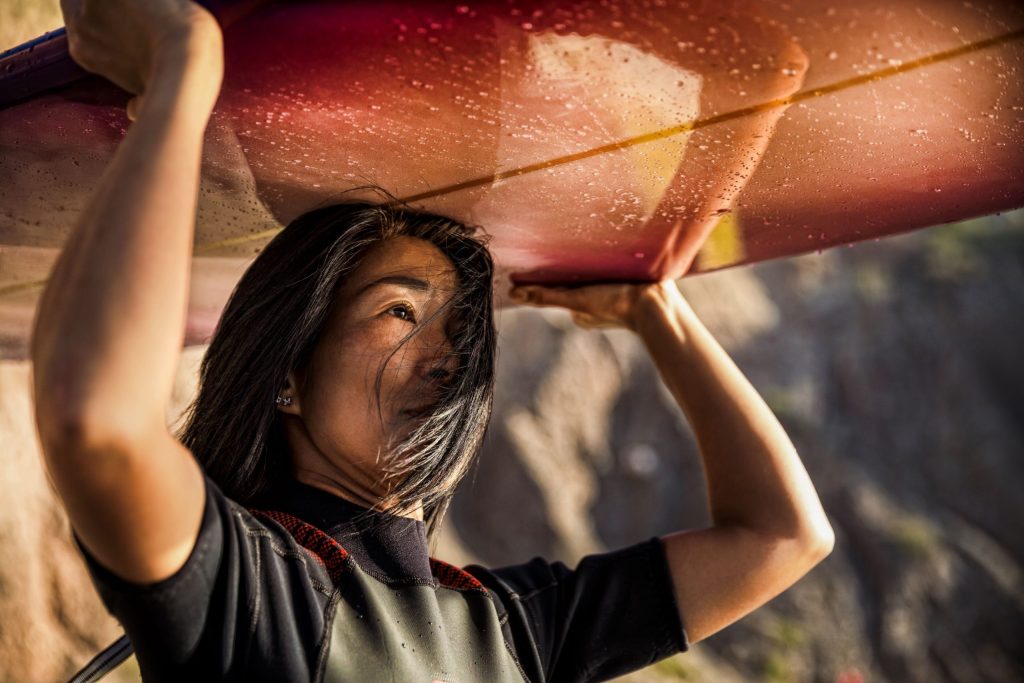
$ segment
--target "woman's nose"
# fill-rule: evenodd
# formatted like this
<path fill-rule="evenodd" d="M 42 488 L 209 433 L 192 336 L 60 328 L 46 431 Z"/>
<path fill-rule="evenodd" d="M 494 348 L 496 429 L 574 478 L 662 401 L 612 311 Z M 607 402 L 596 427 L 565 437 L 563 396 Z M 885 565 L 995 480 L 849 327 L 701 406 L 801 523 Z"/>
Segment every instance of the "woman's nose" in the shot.
<path fill-rule="evenodd" d="M 421 374 L 424 379 L 436 385 L 441 385 L 447 382 L 454 373 L 456 361 L 454 350 L 451 342 L 443 332 L 429 339 L 423 349 L 423 356 L 421 360 Z"/>
<path fill-rule="evenodd" d="M 418 331 L 416 343 L 419 353 L 419 375 L 425 382 L 429 382 L 434 388 L 439 389 L 453 378 L 458 365 L 454 342 L 451 332 L 453 332 L 452 321 L 443 319 L 439 316 L 437 320 L 431 320 Z"/>
<path fill-rule="evenodd" d="M 427 374 L 426 373 L 427 378 L 439 384 L 443 384 L 450 378 L 452 374 L 447 367 L 439 366 L 434 366 L 429 368 Z"/>
<path fill-rule="evenodd" d="M 438 385 L 446 383 L 454 374 L 456 360 L 454 351 L 450 343 L 446 343 L 433 347 L 424 360 L 423 367 L 423 374 L 426 379 Z"/>

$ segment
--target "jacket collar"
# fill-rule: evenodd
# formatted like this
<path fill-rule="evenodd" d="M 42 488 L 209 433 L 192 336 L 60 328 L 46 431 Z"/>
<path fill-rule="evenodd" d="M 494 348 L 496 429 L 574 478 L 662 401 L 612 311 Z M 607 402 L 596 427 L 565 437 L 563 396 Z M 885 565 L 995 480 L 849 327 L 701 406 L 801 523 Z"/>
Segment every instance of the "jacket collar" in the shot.
<path fill-rule="evenodd" d="M 350 554 L 362 570 L 385 581 L 432 580 L 425 522 L 411 518 L 370 510 L 321 489 L 290 478 L 276 493 L 272 505 L 274 509 L 290 514 L 318 528 L 332 537 Z"/>

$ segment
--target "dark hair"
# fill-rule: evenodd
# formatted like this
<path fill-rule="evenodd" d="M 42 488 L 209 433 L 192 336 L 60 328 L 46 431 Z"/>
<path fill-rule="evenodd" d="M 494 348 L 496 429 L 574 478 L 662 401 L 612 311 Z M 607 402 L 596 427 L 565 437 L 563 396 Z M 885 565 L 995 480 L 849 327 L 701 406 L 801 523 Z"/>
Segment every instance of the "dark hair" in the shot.
<path fill-rule="evenodd" d="M 401 235 L 430 241 L 452 261 L 458 275 L 457 291 L 427 320 L 420 321 L 402 341 L 399 349 L 436 316 L 452 311 L 451 347 L 457 361 L 432 413 L 402 442 L 390 445 L 385 477 L 398 482 L 390 492 L 398 505 L 388 512 L 405 513 L 420 499 L 429 539 L 433 542 L 458 483 L 476 459 L 491 414 L 496 346 L 492 304 L 493 262 L 479 231 L 454 220 L 401 206 L 395 200 L 387 203 L 345 202 L 317 208 L 297 217 L 275 236 L 244 273 L 230 297 L 200 367 L 198 394 L 187 410 L 178 436 L 227 496 L 246 506 L 259 506 L 272 500 L 276 482 L 292 477 L 288 448 L 276 399 L 290 369 L 304 369 L 323 330 L 336 295 L 373 245 Z M 377 398 L 379 411 L 382 367 L 377 376 Z"/>

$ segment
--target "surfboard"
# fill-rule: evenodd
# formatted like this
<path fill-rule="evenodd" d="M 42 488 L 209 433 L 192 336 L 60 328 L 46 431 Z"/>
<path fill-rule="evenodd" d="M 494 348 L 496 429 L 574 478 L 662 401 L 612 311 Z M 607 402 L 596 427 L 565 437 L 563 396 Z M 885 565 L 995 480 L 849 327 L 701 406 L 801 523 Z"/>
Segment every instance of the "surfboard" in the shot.
<path fill-rule="evenodd" d="M 567 284 L 619 279 L 644 280 L 679 277 L 822 249 L 1024 206 L 1024 7 L 1010 2 L 981 5 L 945 0 L 867 0 L 853 4 L 804 0 L 613 0 L 605 3 L 521 2 L 412 3 L 205 1 L 224 26 L 226 67 L 223 89 L 206 131 L 187 343 L 207 340 L 231 288 L 247 264 L 279 228 L 308 209 L 364 194 L 345 191 L 375 183 L 415 206 L 484 227 L 497 263 L 499 305 L 508 281 Z M 130 124 L 124 110 L 130 95 L 73 64 L 60 29 L 0 54 L 0 357 L 23 357 L 34 307 L 57 252 Z"/>

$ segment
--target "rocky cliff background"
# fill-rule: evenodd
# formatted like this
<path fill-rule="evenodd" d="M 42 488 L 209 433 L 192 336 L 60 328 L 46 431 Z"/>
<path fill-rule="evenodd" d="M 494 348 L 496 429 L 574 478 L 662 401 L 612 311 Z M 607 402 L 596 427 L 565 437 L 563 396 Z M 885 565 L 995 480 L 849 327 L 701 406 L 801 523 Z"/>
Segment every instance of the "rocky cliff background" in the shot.
<path fill-rule="evenodd" d="M 802 257 L 683 279 L 683 293 L 776 412 L 804 459 L 838 535 L 834 553 L 794 587 L 743 620 L 678 656 L 624 679 L 636 683 L 685 681 L 1009 683 L 1024 680 L 1024 362 L 1024 213 L 1016 212 Z M 456 499 L 437 556 L 458 563 L 507 564 L 539 555 L 573 564 L 582 556 L 708 522 L 699 456 L 689 428 L 636 338 L 629 333 L 580 330 L 559 310 L 509 309 L 500 314 L 499 376 L 495 415 L 482 458 Z M 0 370 L 0 682 L 62 681 L 119 633 L 116 623 L 105 614 L 69 541 L 68 525 L 41 467 L 31 412 L 28 363 L 5 361 Z M 57 3 L 0 0 L 0 49 L 60 25 Z M 185 350 L 169 416 L 175 416 L 194 390 L 195 370 L 203 348 Z M 136 680 L 130 662 L 110 680 Z"/>
<path fill-rule="evenodd" d="M 774 409 L 802 456 L 837 532 L 836 551 L 801 582 L 765 607 L 681 655 L 630 680 L 903 681 L 975 683 L 1024 680 L 1024 496 L 1024 366 L 1019 357 L 1024 330 L 1024 214 L 1019 212 L 777 262 L 681 280 L 684 295 Z M 629 333 L 581 331 L 561 312 L 538 314 L 534 309 L 503 313 L 497 415 L 475 478 L 460 493 L 451 519 L 464 547 L 490 563 L 512 563 L 527 551 L 572 560 L 584 554 L 708 522 L 699 457 L 689 429 L 637 339 Z"/>

